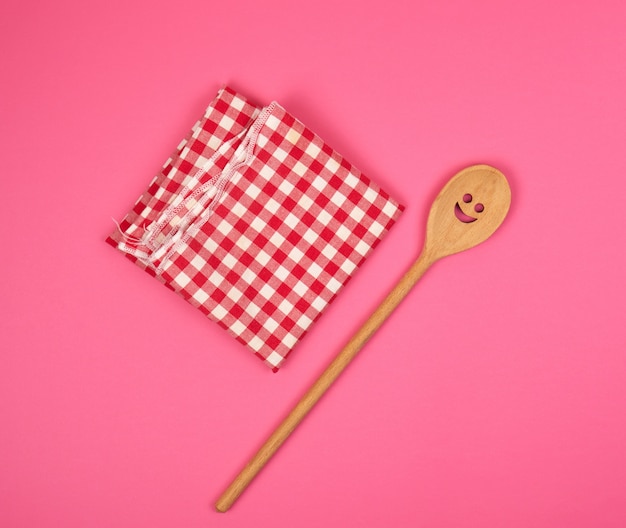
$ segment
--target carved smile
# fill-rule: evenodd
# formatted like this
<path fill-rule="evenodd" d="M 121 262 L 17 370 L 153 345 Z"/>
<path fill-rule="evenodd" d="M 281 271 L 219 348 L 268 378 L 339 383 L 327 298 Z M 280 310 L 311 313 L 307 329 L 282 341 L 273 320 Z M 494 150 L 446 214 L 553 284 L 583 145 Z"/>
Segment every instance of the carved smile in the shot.
<path fill-rule="evenodd" d="M 469 223 L 473 222 L 478 219 L 465 214 L 460 207 L 458 202 L 457 202 L 454 209 L 455 215 L 457 219 L 464 223 Z"/>

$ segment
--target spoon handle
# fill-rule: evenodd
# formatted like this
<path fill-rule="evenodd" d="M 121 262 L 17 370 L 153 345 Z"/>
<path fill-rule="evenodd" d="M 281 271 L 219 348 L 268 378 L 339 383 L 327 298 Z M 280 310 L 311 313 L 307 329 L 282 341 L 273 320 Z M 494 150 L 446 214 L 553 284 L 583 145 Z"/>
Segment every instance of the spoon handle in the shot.
<path fill-rule="evenodd" d="M 322 396 L 404 298 L 434 261 L 424 251 L 393 289 L 304 395 L 278 427 L 274 431 L 262 446 L 216 502 L 215 506 L 218 511 L 224 512 L 229 509 L 258 473 L 275 453 Z"/>

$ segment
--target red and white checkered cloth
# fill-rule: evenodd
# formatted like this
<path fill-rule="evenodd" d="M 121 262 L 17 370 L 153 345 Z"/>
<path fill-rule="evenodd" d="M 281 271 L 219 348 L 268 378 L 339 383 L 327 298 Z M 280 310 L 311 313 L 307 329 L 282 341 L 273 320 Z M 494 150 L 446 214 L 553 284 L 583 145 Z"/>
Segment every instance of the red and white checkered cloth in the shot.
<path fill-rule="evenodd" d="M 191 131 L 107 241 L 232 334 L 275 371 L 397 219 L 403 207 L 276 102 L 262 109 L 228 87 L 221 90 Z"/>

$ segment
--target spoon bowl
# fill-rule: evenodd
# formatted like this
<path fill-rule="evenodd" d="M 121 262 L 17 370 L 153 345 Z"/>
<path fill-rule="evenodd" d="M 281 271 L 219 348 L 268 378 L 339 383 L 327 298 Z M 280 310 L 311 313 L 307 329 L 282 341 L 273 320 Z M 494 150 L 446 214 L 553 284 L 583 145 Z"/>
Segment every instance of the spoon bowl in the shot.
<path fill-rule="evenodd" d="M 511 190 L 505 177 L 499 170 L 487 165 L 474 165 L 459 172 L 445 185 L 434 201 L 428 217 L 425 243 L 423 253 L 430 257 L 431 261 L 469 249 L 481 243 L 490 237 L 503 222 L 509 210 L 511 201 Z"/>

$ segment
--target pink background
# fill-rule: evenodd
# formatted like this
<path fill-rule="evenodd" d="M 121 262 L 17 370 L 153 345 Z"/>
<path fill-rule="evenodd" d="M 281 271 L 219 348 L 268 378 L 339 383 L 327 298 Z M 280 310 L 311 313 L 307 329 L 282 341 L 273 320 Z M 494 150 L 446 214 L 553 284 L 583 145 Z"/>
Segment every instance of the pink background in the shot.
<path fill-rule="evenodd" d="M 0 10 L 0 89 L 2 270 L 0 340 L 0 523 L 1 527 L 418 527 L 622 527 L 626 525 L 626 251 L 624 230 L 626 199 L 626 10 L 622 1 L 536 1 L 360 2 L 52 1 L 3 0 Z M 400 221 L 276 375 L 223 332 L 104 243 L 114 218 L 120 219 L 224 82 L 263 104 L 277 100 L 408 206 Z M 484 245 L 436 264 L 229 513 L 217 514 L 212 504 L 239 469 L 417 256 L 429 205 L 445 181 L 463 166 L 481 162 L 497 165 L 509 178 L 514 192 L 511 212 L 501 230 Z"/>

